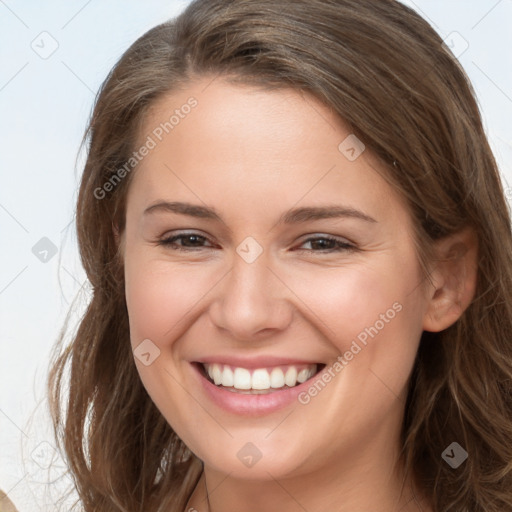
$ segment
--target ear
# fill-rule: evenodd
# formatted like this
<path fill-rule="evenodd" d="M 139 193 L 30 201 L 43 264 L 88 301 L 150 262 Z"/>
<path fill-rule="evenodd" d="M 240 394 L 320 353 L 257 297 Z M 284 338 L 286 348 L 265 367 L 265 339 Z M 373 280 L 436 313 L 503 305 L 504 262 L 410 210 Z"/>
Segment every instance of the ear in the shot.
<path fill-rule="evenodd" d="M 439 240 L 435 245 L 436 259 L 431 275 L 433 284 L 428 290 L 428 306 L 423 321 L 423 329 L 427 331 L 438 332 L 447 328 L 457 321 L 469 305 L 475 294 L 478 271 L 478 241 L 474 229 L 466 228 L 459 232 Z"/>

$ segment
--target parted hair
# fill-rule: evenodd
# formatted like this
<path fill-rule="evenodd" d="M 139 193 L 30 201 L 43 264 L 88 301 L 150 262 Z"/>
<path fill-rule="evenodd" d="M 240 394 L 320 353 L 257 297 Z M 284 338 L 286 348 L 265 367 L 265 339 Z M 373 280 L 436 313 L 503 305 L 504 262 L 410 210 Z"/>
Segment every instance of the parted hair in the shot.
<path fill-rule="evenodd" d="M 203 468 L 200 460 L 190 453 L 151 400 L 138 375 L 131 350 L 122 258 L 111 225 L 116 224 L 123 231 L 127 192 L 135 169 L 101 200 L 93 193 L 129 160 L 141 135 L 140 130 L 149 108 L 158 99 L 202 76 L 221 77 L 231 82 L 273 89 L 292 88 L 313 95 L 336 113 L 383 164 L 385 177 L 406 201 L 413 221 L 417 254 L 426 279 L 435 262 L 434 243 L 469 226 L 476 234 L 479 246 L 476 295 L 457 322 L 439 333 L 423 332 L 409 384 L 402 429 L 400 462 L 438 512 L 502 512 L 512 509 L 512 245 L 510 214 L 497 165 L 488 143 L 472 86 L 461 66 L 429 24 L 413 10 L 394 0 L 195 0 L 177 17 L 148 31 L 125 52 L 99 90 L 84 140 L 87 152 L 76 208 L 76 226 L 81 259 L 93 292 L 75 333 L 66 339 L 65 328 L 55 349 L 49 376 L 49 398 L 56 436 L 79 494 L 77 509 L 89 512 L 182 512 Z M 454 471 L 442 458 L 442 451 L 455 440 L 468 452 L 468 459 Z"/>

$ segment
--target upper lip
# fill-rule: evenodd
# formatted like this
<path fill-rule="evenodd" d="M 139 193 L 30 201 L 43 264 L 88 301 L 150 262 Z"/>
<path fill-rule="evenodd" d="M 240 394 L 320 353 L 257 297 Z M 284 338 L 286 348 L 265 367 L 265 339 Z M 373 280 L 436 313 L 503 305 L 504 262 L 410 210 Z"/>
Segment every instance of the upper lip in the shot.
<path fill-rule="evenodd" d="M 303 366 L 315 364 L 323 364 L 316 360 L 303 360 L 289 357 L 269 356 L 263 356 L 245 357 L 229 355 L 224 356 L 218 355 L 216 356 L 207 356 L 197 360 L 196 362 L 203 364 L 225 364 L 236 367 L 251 369 L 280 366 L 288 366 L 292 365 L 299 366 Z"/>

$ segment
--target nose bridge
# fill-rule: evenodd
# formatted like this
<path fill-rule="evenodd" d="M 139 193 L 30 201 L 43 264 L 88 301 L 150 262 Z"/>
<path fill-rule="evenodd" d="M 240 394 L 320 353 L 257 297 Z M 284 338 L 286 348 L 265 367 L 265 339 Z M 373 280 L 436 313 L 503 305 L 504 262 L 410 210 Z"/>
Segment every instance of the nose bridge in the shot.
<path fill-rule="evenodd" d="M 267 253 L 263 251 L 256 251 L 250 240 L 246 243 L 242 242 L 237 249 L 237 254 L 233 255 L 232 269 L 225 278 L 212 313 L 213 320 L 216 325 L 231 332 L 233 337 L 241 339 L 249 339 L 259 332 L 268 329 L 285 329 L 290 322 L 292 315 L 292 306 L 287 297 L 287 289 L 274 273 Z"/>

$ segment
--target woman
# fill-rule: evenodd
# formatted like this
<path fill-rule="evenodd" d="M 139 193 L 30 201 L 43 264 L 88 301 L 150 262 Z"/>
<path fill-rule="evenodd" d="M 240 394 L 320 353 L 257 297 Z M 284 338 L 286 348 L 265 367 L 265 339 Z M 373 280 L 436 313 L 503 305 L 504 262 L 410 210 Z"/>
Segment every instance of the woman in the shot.
<path fill-rule="evenodd" d="M 85 511 L 253 511 L 257 510 L 502 511 L 512 507 L 512 347 L 512 240 L 509 214 L 497 167 L 484 133 L 473 92 L 461 67 L 429 25 L 410 9 L 393 0 L 242 1 L 197 0 L 177 18 L 148 32 L 127 51 L 101 88 L 88 130 L 89 148 L 77 205 L 77 227 L 82 261 L 95 292 L 72 344 L 56 357 L 49 381 L 55 425 Z"/>

